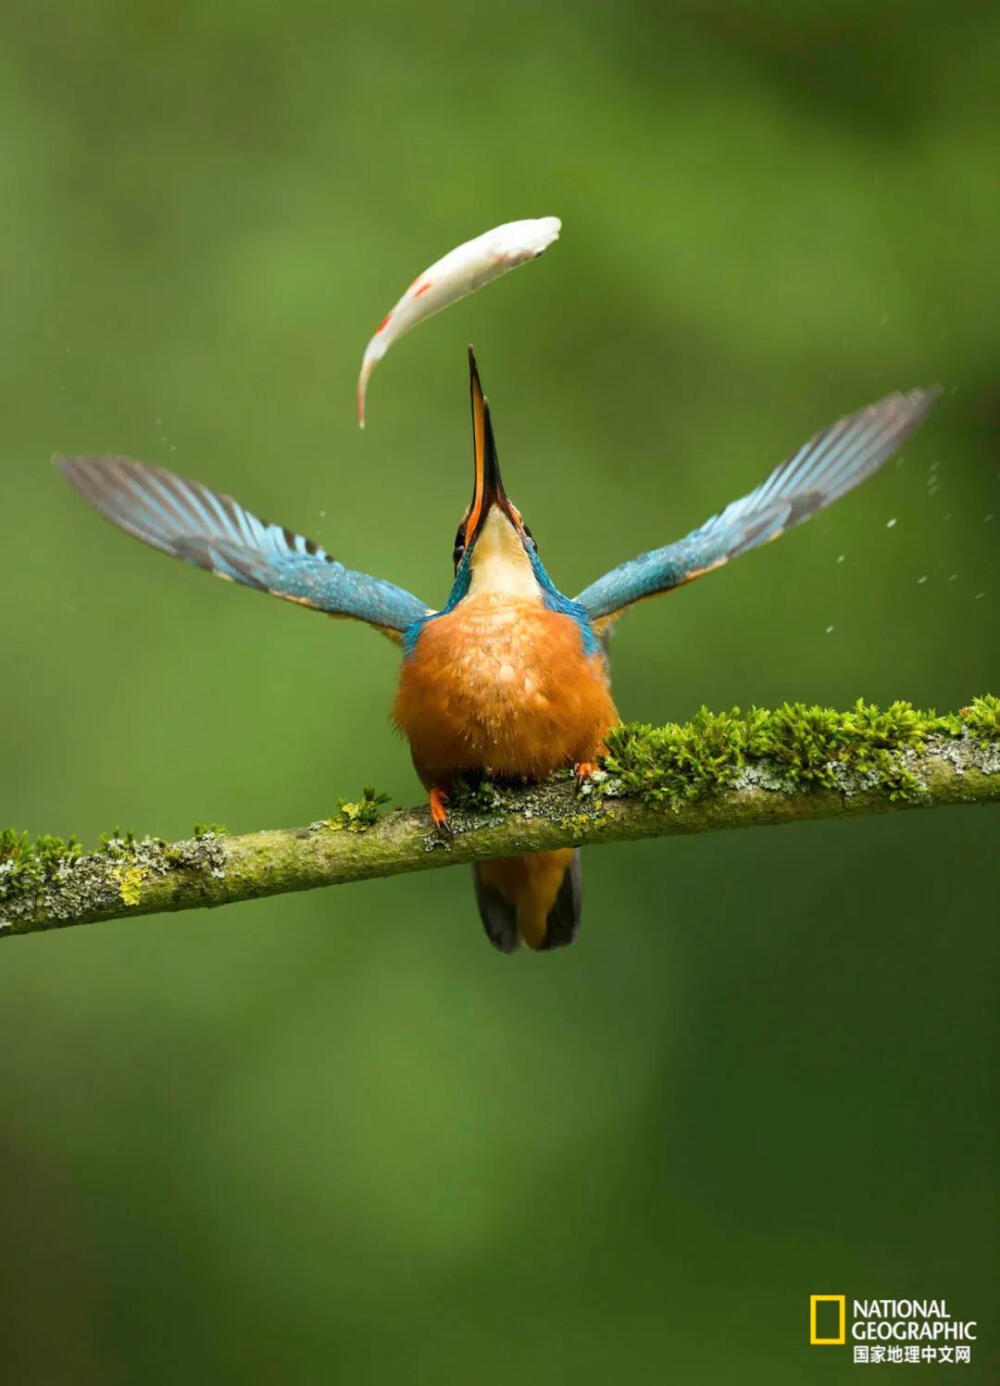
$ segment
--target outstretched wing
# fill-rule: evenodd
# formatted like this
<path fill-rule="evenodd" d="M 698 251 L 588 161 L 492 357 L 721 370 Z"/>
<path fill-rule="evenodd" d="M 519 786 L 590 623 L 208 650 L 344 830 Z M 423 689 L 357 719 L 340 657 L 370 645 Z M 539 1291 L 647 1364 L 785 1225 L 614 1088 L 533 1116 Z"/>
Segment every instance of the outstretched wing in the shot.
<path fill-rule="evenodd" d="M 221 577 L 327 613 L 366 621 L 396 640 L 413 621 L 428 614 L 428 608 L 410 593 L 391 583 L 347 568 L 308 539 L 256 517 L 231 497 L 161 469 L 122 456 L 56 457 L 55 462 L 78 492 L 108 520 L 152 546 Z"/>
<path fill-rule="evenodd" d="M 732 503 L 685 538 L 617 566 L 585 589 L 574 599 L 586 609 L 597 629 L 602 631 L 632 603 L 683 584 L 717 568 L 746 551 L 771 540 L 827 506 L 875 472 L 922 422 L 940 395 L 939 387 L 891 396 L 829 426 L 776 468 L 756 490 Z"/>

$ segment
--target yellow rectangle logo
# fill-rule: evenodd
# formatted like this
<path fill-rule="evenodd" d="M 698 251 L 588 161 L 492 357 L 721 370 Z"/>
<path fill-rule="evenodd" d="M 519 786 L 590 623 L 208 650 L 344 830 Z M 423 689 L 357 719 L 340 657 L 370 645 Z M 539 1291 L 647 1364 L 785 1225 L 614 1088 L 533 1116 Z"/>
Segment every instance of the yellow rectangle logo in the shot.
<path fill-rule="evenodd" d="M 811 1345 L 844 1345 L 846 1341 L 846 1297 L 843 1293 L 839 1295 L 810 1295 L 810 1309 L 809 1324 L 810 1332 L 809 1341 Z M 832 1303 L 838 1305 L 838 1335 L 834 1337 L 819 1337 L 817 1330 L 817 1306 L 822 1303 Z"/>

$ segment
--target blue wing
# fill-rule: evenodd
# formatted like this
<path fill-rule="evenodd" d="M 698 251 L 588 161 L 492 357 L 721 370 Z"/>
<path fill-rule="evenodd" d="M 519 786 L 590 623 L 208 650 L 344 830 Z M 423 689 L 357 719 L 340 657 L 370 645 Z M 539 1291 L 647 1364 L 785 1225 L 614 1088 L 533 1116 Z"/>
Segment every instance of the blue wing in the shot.
<path fill-rule="evenodd" d="M 827 506 L 875 472 L 922 422 L 940 395 L 939 388 L 893 395 L 832 425 L 814 437 L 778 467 L 755 491 L 733 502 L 685 538 L 619 565 L 594 582 L 576 597 L 598 629 L 603 630 L 632 603 L 683 584 L 772 539 Z"/>
<path fill-rule="evenodd" d="M 231 497 L 161 469 L 123 457 L 101 456 L 56 457 L 55 462 L 78 492 L 107 519 L 152 546 L 221 577 L 333 615 L 360 618 L 396 639 L 415 620 L 427 615 L 429 609 L 410 593 L 391 583 L 347 568 L 310 540 L 254 516 Z"/>

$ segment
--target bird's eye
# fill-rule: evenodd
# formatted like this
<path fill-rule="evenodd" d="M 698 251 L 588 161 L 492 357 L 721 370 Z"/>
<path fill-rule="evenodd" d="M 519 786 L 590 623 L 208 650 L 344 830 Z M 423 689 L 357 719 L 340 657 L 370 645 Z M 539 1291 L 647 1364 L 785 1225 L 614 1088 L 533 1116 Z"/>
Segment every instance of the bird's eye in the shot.
<path fill-rule="evenodd" d="M 465 549 L 465 534 L 464 525 L 461 525 L 456 534 L 453 552 L 453 562 L 456 572 L 464 555 Z"/>

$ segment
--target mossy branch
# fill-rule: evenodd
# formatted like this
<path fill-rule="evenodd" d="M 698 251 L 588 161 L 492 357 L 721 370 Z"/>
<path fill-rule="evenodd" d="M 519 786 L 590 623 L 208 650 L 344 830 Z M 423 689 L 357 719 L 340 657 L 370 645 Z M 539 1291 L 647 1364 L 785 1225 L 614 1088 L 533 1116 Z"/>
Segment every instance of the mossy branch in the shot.
<path fill-rule="evenodd" d="M 541 785 L 519 787 L 488 782 L 458 785 L 450 809 L 451 837 L 434 832 L 425 809 L 381 813 L 384 797 L 367 790 L 360 802 L 342 802 L 333 816 L 300 829 L 277 829 L 233 837 L 218 827 L 198 827 L 191 839 L 173 844 L 116 830 L 86 855 L 77 842 L 0 831 L 0 937 L 92 921 L 209 906 L 339 883 L 568 846 L 929 807 L 1000 800 L 1000 699 L 987 695 L 953 715 L 922 712 L 901 701 L 884 710 L 861 702 L 847 712 L 787 703 L 773 711 L 701 713 L 688 724 L 654 728 L 624 724 L 609 736 L 609 751 L 598 779 L 580 788 L 567 770 Z"/>

